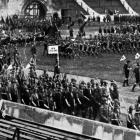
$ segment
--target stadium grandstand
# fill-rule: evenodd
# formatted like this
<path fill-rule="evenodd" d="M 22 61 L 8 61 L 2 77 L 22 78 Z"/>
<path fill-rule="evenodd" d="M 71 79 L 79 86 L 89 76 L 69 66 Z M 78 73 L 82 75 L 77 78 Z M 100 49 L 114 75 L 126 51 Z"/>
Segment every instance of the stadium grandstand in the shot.
<path fill-rule="evenodd" d="M 63 0 L 57 1 L 59 0 L 53 0 L 52 2 L 56 5 L 57 9 L 61 9 L 61 16 L 64 17 L 71 17 L 69 16 L 73 15 L 73 17 L 77 17 L 75 16 L 81 12 L 85 15 L 86 15 L 90 14 L 86 11 L 88 10 L 81 7 L 83 6 L 81 6 L 74 0 L 66 0 L 68 1 Z"/>
<path fill-rule="evenodd" d="M 133 10 L 139 14 L 140 14 L 140 7 L 139 9 L 140 5 L 140 1 L 138 0 L 126 0 L 129 5 L 130 5 Z"/>
<path fill-rule="evenodd" d="M 112 11 L 116 10 L 120 12 L 120 14 L 128 14 L 128 11 L 127 11 L 119 0 L 84 0 L 89 6 L 90 7 L 96 11 L 97 12 L 101 14 L 105 14 L 105 10 L 111 10 Z"/>
<path fill-rule="evenodd" d="M 128 12 L 125 8 L 120 1 L 121 0 L 84 0 L 89 6 L 97 12 L 101 14 L 105 14 L 105 10 L 109 10 L 114 12 L 115 10 L 119 11 L 120 14 L 128 14 Z"/>

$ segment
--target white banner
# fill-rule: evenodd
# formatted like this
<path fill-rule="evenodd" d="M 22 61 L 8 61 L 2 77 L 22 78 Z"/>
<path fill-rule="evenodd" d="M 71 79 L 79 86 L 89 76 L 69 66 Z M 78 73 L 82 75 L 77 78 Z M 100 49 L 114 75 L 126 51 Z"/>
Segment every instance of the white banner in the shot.
<path fill-rule="evenodd" d="M 58 54 L 58 45 L 54 45 L 56 46 L 48 46 L 48 54 Z"/>

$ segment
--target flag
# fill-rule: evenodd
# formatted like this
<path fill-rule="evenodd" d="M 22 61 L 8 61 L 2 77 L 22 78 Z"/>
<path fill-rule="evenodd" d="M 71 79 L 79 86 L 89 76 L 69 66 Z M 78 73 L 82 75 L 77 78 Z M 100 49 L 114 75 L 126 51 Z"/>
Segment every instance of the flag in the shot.
<path fill-rule="evenodd" d="M 1 54 L 0 57 L 1 60 L 3 58 L 3 54 Z"/>
<path fill-rule="evenodd" d="M 121 61 L 127 60 L 126 59 L 125 55 L 123 55 L 120 60 Z"/>
<path fill-rule="evenodd" d="M 12 64 L 8 66 L 8 70 L 11 70 L 12 68 Z"/>
<path fill-rule="evenodd" d="M 140 58 L 140 54 L 138 52 L 135 56 L 135 58 L 136 60 Z"/>
<path fill-rule="evenodd" d="M 29 69 L 30 68 L 30 64 L 28 63 L 26 67 L 25 68 L 25 69 Z"/>
<path fill-rule="evenodd" d="M 48 46 L 48 54 L 58 54 L 59 53 L 58 50 L 58 45 L 54 45 L 56 46 Z"/>
<path fill-rule="evenodd" d="M 80 14 L 84 20 L 85 18 L 86 20 L 86 17 L 82 11 L 81 10 Z"/>
<path fill-rule="evenodd" d="M 70 40 L 74 42 L 75 40 L 76 39 L 72 39 Z"/>
<path fill-rule="evenodd" d="M 5 35 L 5 30 L 2 30 L 2 34 Z"/>

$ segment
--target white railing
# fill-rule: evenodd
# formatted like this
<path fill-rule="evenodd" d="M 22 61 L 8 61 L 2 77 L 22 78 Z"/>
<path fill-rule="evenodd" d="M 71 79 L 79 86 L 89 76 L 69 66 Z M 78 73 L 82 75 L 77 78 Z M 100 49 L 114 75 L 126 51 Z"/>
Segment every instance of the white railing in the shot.
<path fill-rule="evenodd" d="M 140 15 L 136 12 L 135 12 L 127 2 L 126 0 L 120 0 L 123 5 L 125 8 L 129 13 L 129 14 L 134 15 Z"/>
<path fill-rule="evenodd" d="M 80 5 L 85 11 L 87 11 L 91 17 L 92 16 L 94 15 L 95 17 L 100 16 L 101 21 L 103 21 L 103 19 L 105 15 L 106 14 L 101 14 L 97 12 L 94 10 L 89 6 L 82 0 L 75 0 L 79 6 Z"/>

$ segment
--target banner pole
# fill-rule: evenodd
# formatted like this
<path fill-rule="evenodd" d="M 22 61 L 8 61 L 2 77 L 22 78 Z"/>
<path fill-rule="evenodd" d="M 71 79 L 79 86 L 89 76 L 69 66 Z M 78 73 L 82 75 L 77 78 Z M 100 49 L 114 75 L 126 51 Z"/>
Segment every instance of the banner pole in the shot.
<path fill-rule="evenodd" d="M 58 50 L 57 57 L 58 65 L 59 67 L 59 60 L 60 62 L 59 53 L 59 47 Z"/>

